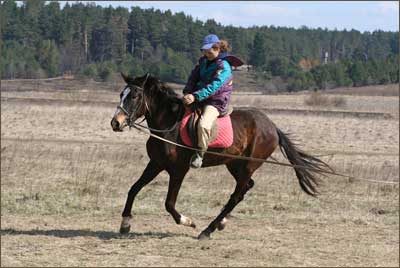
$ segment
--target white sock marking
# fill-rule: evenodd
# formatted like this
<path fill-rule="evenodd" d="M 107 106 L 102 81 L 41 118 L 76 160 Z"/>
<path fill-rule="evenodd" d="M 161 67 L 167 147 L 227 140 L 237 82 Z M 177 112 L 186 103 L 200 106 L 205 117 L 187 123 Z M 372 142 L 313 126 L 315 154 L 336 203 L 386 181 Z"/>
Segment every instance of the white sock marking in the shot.
<path fill-rule="evenodd" d="M 130 217 L 123 217 L 121 225 L 121 227 L 129 227 L 130 225 L 129 220 L 130 222 Z"/>
<path fill-rule="evenodd" d="M 190 226 L 192 222 L 191 219 L 182 215 L 181 214 L 180 223 L 181 224 L 186 226 Z"/>
<path fill-rule="evenodd" d="M 228 220 L 224 217 L 221 222 L 222 225 L 225 225 L 226 224 Z"/>

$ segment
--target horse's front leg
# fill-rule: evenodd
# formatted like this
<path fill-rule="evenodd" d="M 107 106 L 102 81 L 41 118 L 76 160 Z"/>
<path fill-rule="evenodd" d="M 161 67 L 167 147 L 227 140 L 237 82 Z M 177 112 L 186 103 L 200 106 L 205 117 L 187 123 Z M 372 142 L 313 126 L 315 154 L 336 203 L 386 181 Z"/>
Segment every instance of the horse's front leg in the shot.
<path fill-rule="evenodd" d="M 164 169 L 154 162 L 155 161 L 150 160 L 141 176 L 134 184 L 130 189 L 128 195 L 126 203 L 122 215 L 122 220 L 120 228 L 120 233 L 123 234 L 128 233 L 130 229 L 130 220 L 132 217 L 131 211 L 134 199 L 140 190 L 146 185 L 150 182 Z"/>
<path fill-rule="evenodd" d="M 183 180 L 189 168 L 183 168 L 180 171 L 178 167 L 173 170 L 167 170 L 170 176 L 168 192 L 165 204 L 166 209 L 172 216 L 177 224 L 180 224 L 194 228 L 196 227 L 195 223 L 189 218 L 181 214 L 176 211 L 175 206 L 178 194 Z"/>

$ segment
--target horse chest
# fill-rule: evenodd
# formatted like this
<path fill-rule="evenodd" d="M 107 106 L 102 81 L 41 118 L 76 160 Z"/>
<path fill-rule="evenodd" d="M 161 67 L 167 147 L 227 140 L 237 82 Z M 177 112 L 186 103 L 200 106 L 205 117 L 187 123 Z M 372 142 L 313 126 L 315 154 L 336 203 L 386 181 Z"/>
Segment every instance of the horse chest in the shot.
<path fill-rule="evenodd" d="M 177 150 L 176 146 L 171 145 L 167 143 L 162 142 L 153 138 L 150 138 L 147 143 L 146 145 L 149 157 L 154 160 L 155 160 L 160 163 L 164 164 L 169 162 L 170 163 L 175 163 L 179 162 L 178 150 Z"/>

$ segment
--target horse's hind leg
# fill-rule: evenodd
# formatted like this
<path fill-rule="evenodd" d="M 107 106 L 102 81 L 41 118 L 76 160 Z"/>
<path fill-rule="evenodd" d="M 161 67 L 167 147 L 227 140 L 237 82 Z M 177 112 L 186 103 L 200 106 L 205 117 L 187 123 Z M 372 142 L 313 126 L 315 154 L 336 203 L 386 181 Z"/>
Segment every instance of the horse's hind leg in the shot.
<path fill-rule="evenodd" d="M 170 176 L 168 191 L 166 200 L 165 205 L 166 210 L 171 214 L 177 224 L 182 224 L 180 225 L 188 226 L 194 228 L 196 227 L 195 223 L 189 218 L 181 214 L 176 211 L 175 206 L 178 194 L 183 180 L 189 168 L 186 167 L 181 170 L 178 168 L 174 168 L 170 170 L 167 170 Z"/>
<path fill-rule="evenodd" d="M 227 223 L 229 216 L 230 218 L 230 213 L 228 213 L 221 221 L 218 225 L 217 228 L 220 232 L 221 231 L 226 227 L 226 223 Z M 250 179 L 244 192 L 243 195 L 244 196 L 247 192 L 249 190 L 254 186 L 254 180 L 252 179 Z"/>
<path fill-rule="evenodd" d="M 120 229 L 120 234 L 128 233 L 130 229 L 130 224 L 129 222 L 132 217 L 131 212 L 133 202 L 136 196 L 141 189 L 155 178 L 163 169 L 159 165 L 152 161 L 150 161 L 146 167 L 144 171 L 141 176 L 130 189 L 128 195 L 124 210 L 123 209 L 122 217 L 123 217 Z"/>
<path fill-rule="evenodd" d="M 208 238 L 212 232 L 214 232 L 216 228 L 220 227 L 221 225 L 224 226 L 226 221 L 225 217 L 230 213 L 239 202 L 243 200 L 245 193 L 254 185 L 254 181 L 250 178 L 255 169 L 250 169 L 245 165 L 237 165 L 233 164 L 227 165 L 228 169 L 234 177 L 237 183 L 235 189 L 226 205 L 225 205 L 220 213 L 209 225 L 206 229 L 201 232 L 198 238 L 201 239 Z"/>

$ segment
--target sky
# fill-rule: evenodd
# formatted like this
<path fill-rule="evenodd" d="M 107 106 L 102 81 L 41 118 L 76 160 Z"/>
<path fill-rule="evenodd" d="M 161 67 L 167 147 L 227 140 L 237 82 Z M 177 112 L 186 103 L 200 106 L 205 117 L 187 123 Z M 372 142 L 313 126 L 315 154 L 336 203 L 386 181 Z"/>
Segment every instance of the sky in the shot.
<path fill-rule="evenodd" d="M 223 25 L 229 25 L 245 27 L 258 26 L 281 26 L 298 28 L 302 26 L 306 26 L 310 28 L 326 28 L 330 30 L 349 30 L 354 29 L 362 32 L 367 31 L 381 30 L 388 31 L 399 31 L 399 5 L 398 1 L 79 1 L 82 2 L 94 2 L 98 5 L 115 7 L 120 6 L 129 8 L 133 6 L 138 6 L 142 8 L 152 8 L 159 9 L 163 11 L 170 10 L 174 13 L 181 12 L 203 21 L 209 19 L 213 19 Z M 78 1 L 67 1 L 73 3 Z"/>

